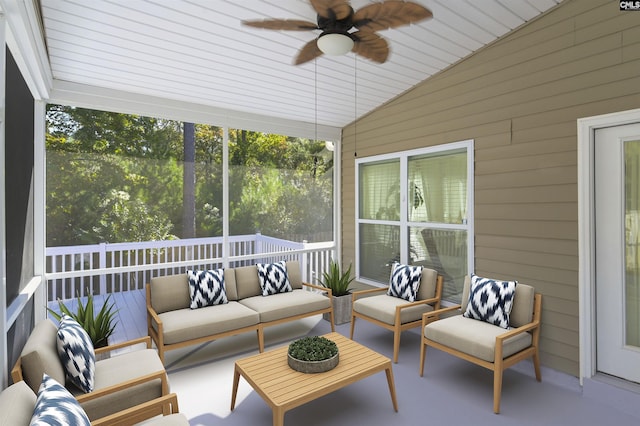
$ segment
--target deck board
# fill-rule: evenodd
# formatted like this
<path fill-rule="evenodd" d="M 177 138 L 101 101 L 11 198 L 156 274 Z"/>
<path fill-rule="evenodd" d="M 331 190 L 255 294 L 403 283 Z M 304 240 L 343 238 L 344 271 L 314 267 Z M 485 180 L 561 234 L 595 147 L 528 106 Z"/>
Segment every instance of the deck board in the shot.
<path fill-rule="evenodd" d="M 131 290 L 129 291 L 112 293 L 111 299 L 115 305 L 117 310 L 116 317 L 116 324 L 114 332 L 109 339 L 109 343 L 113 344 L 122 342 L 147 335 L 146 326 L 146 297 L 143 290 Z M 107 295 L 95 295 L 94 300 L 95 305 L 94 309 L 98 310 L 102 308 Z M 67 299 L 62 302 L 74 313 L 77 308 L 77 299 Z M 48 302 L 48 308 L 59 314 L 61 312 L 57 301 Z M 58 322 L 50 315 L 48 316 L 55 322 Z M 81 299 L 86 303 L 86 297 Z"/>

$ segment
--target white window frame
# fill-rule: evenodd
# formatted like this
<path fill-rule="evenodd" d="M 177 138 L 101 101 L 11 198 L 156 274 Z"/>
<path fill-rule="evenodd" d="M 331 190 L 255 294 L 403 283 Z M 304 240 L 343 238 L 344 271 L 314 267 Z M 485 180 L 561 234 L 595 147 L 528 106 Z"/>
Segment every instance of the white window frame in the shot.
<path fill-rule="evenodd" d="M 441 229 L 462 230 L 467 230 L 467 273 L 471 274 L 475 269 L 474 262 L 475 257 L 474 246 L 474 139 L 461 141 L 429 147 L 360 158 L 355 161 L 355 234 L 356 238 L 355 245 L 356 277 L 357 281 L 377 287 L 382 287 L 388 284 L 378 282 L 362 276 L 360 268 L 360 224 L 374 224 L 400 226 L 400 261 L 407 264 L 409 258 L 408 247 L 408 229 L 412 227 L 428 227 Z M 458 151 L 466 149 L 467 157 L 467 224 L 449 224 L 426 222 L 412 222 L 408 220 L 407 207 L 408 173 L 408 163 L 410 158 L 427 154 L 442 153 L 449 151 Z M 390 160 L 400 160 L 400 222 L 392 221 L 360 218 L 360 166 Z"/>

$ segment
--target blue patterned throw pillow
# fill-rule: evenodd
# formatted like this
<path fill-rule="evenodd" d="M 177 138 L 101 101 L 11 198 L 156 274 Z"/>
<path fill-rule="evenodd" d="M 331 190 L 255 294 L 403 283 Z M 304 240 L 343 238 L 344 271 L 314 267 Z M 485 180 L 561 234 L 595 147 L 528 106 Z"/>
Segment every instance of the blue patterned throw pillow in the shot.
<path fill-rule="evenodd" d="M 284 260 L 279 262 L 270 264 L 265 264 L 257 263 L 258 275 L 263 296 L 265 296 L 293 291 L 287 274 L 286 263 Z"/>
<path fill-rule="evenodd" d="M 189 288 L 191 300 L 190 307 L 192 309 L 228 303 L 225 289 L 224 276 L 224 270 L 221 269 L 202 271 L 188 270 Z"/>
<path fill-rule="evenodd" d="M 501 281 L 472 275 L 471 278 L 469 300 L 466 310 L 463 315 L 468 318 L 476 319 L 490 323 L 506 329 L 509 328 L 509 317 L 513 304 L 513 300 L 517 283 L 516 281 Z"/>
<path fill-rule="evenodd" d="M 405 265 L 395 262 L 393 265 L 390 280 L 389 288 L 387 294 L 390 296 L 401 298 L 410 302 L 414 302 L 420 285 L 422 272 L 422 266 L 413 266 Z"/>
<path fill-rule="evenodd" d="M 90 420 L 78 402 L 68 390 L 54 379 L 44 373 L 42 382 L 39 388 L 35 408 L 30 422 L 30 426 L 90 426 Z"/>
<path fill-rule="evenodd" d="M 65 369 L 67 377 L 79 388 L 86 393 L 93 391 L 94 385 L 95 361 L 95 354 L 93 344 L 89 336 L 79 323 L 71 317 L 65 314 L 61 318 L 57 333 L 57 348 L 60 359 Z"/>

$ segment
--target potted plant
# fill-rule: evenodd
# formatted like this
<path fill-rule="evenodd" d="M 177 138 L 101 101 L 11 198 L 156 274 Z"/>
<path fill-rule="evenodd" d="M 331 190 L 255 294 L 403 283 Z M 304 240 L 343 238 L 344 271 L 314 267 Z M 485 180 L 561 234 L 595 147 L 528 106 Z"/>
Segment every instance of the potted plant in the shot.
<path fill-rule="evenodd" d="M 49 308 L 47 308 L 51 315 L 60 321 L 62 314 L 67 314 L 78 322 L 88 334 L 95 348 L 103 347 L 108 345 L 108 339 L 114 332 L 116 323 L 115 316 L 118 310 L 114 310 L 115 304 L 110 302 L 111 295 L 108 295 L 101 309 L 94 315 L 94 297 L 89 293 L 85 305 L 78 294 L 77 299 L 78 304 L 77 312 L 73 312 L 58 298 L 58 302 L 60 310 L 60 314 Z"/>
<path fill-rule="evenodd" d="M 350 322 L 351 316 L 351 291 L 350 284 L 355 280 L 351 276 L 351 272 L 352 264 L 346 271 L 341 272 L 340 266 L 336 261 L 331 261 L 329 269 L 322 274 L 322 278 L 318 282 L 325 287 L 331 289 L 333 298 L 334 320 L 335 324 L 341 324 Z M 330 321 L 330 314 L 323 314 L 324 319 Z"/>
<path fill-rule="evenodd" d="M 312 336 L 308 337 L 304 337 L 293 342 L 289 346 L 287 354 L 288 360 L 288 365 L 295 370 L 304 373 L 318 373 L 328 371 L 336 367 L 339 361 L 339 351 L 336 343 L 322 336 Z"/>

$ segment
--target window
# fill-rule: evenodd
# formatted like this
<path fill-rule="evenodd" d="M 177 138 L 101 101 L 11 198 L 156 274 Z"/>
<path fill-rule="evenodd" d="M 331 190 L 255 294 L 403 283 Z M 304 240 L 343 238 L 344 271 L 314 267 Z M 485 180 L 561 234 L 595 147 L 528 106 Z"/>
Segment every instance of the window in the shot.
<path fill-rule="evenodd" d="M 473 227 L 472 212 L 473 181 L 472 140 L 447 145 L 360 159 L 356 161 L 357 201 L 357 274 L 359 280 L 373 284 L 388 284 L 391 265 L 396 261 L 436 269 L 444 278 L 443 299 L 459 303 L 464 277 L 473 270 Z"/>

